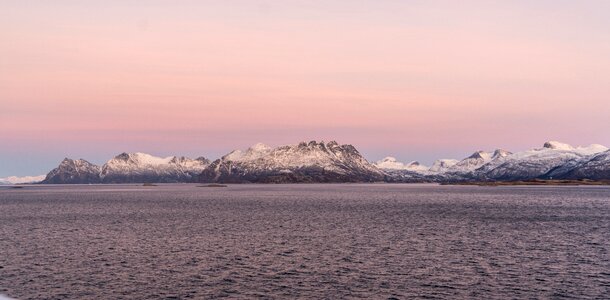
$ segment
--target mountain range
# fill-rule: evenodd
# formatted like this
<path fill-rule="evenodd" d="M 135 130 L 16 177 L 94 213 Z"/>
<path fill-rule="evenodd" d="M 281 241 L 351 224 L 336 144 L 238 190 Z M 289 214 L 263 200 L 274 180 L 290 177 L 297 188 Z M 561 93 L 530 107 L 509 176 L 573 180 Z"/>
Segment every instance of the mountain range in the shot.
<path fill-rule="evenodd" d="M 378 167 L 387 172 L 402 174 L 403 180 L 410 178 L 439 182 L 482 181 L 512 181 L 538 179 L 590 179 L 595 180 L 610 179 L 610 150 L 605 146 L 594 144 L 587 147 L 574 147 L 570 145 L 554 141 L 543 143 L 542 148 L 537 148 L 521 152 L 513 153 L 502 149 L 498 149 L 492 152 L 478 151 L 468 157 L 461 160 L 444 159 L 435 161 L 433 166 L 427 169 L 421 166 L 416 170 L 407 167 L 399 168 L 389 168 L 384 162 L 393 158 L 386 158 L 376 163 Z"/>
<path fill-rule="evenodd" d="M 262 144 L 256 144 L 244 152 L 237 150 L 230 153 L 215 161 L 206 168 L 199 177 L 199 181 L 204 182 L 245 183 L 249 182 L 272 183 L 321 182 L 364 182 L 383 181 L 385 176 L 384 172 L 368 162 L 352 145 L 340 145 L 334 141 L 328 143 L 312 141 L 308 143 L 304 142 L 295 145 L 283 146 L 274 149 Z"/>
<path fill-rule="evenodd" d="M 610 179 L 610 151 L 607 147 L 595 144 L 585 147 L 577 147 L 554 141 L 544 143 L 542 147 L 515 153 L 502 149 L 491 151 L 477 151 L 462 160 L 438 159 L 429 168 L 416 161 L 406 163 L 401 162 L 390 156 L 374 163 L 367 161 L 353 145 L 341 145 L 334 141 L 328 143 L 312 141 L 273 148 L 259 143 L 245 150 L 235 150 L 214 161 L 201 157 L 195 159 L 173 156 L 162 158 L 143 153 L 121 153 L 99 167 L 83 159 L 64 159 L 58 167 L 49 172 L 41 183 L 52 184 L 143 183 L 207 182 L 212 183 L 303 183 L 326 182 L 448 182 L 481 181 L 511 181 L 537 179 Z"/>
<path fill-rule="evenodd" d="M 48 184 L 85 184 L 108 183 L 140 183 L 145 182 L 164 183 L 195 182 L 198 176 L 210 162 L 206 159 L 202 157 L 195 159 L 174 156 L 162 158 L 143 153 L 121 153 L 110 160 L 100 167 L 83 159 L 73 159 L 65 158 L 58 167 L 49 172 L 46 177 L 41 183 Z"/>

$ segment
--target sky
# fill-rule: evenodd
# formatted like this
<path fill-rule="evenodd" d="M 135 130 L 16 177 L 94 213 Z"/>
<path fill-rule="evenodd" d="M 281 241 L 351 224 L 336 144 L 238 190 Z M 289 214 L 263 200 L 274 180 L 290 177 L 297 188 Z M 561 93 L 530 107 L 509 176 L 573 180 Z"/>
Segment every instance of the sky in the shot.
<path fill-rule="evenodd" d="M 438 158 L 463 158 L 474 151 L 501 148 L 518 151 L 541 146 L 546 140 L 557 140 L 575 145 L 602 144 L 610 147 L 610 1 L 392 1 L 386 0 L 288 1 L 233 0 L 215 1 L 135 1 L 131 0 L 81 1 L 51 1 L 5 0 L 0 2 L 0 177 L 45 174 L 65 157 L 82 158 L 100 164 L 122 152 L 144 152 L 159 156 L 180 155 L 217 158 L 234 149 L 244 149 L 258 141 L 274 146 L 313 140 L 335 141 L 356 146 L 371 162 L 390 155 L 402 161 L 416 160 L 428 164 Z"/>

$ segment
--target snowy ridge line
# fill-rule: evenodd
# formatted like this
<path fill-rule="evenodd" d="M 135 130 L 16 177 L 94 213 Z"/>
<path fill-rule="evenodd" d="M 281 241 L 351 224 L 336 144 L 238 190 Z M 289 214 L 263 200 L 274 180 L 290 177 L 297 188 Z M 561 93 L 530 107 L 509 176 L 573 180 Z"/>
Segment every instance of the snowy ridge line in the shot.
<path fill-rule="evenodd" d="M 430 168 L 415 161 L 405 163 L 397 161 L 394 157 L 387 157 L 374 163 L 367 161 L 354 146 L 347 144 L 341 145 L 335 141 L 325 142 L 312 141 L 272 148 L 259 142 L 246 150 L 235 150 L 214 161 L 201 157 L 196 159 L 174 156 L 162 158 L 143 153 L 120 153 L 100 167 L 82 159 L 64 159 L 59 166 L 47 174 L 42 183 L 158 183 L 169 182 L 271 183 L 312 182 L 444 182 L 467 181 L 506 181 L 536 179 L 610 179 L 610 149 L 597 143 L 586 147 L 577 147 L 554 141 L 545 142 L 542 147 L 514 153 L 501 149 L 490 151 L 477 151 L 462 160 L 438 159 Z"/>
<path fill-rule="evenodd" d="M 37 176 L 25 176 L 21 177 L 15 176 L 11 176 L 3 178 L 0 178 L 0 184 L 25 184 L 36 183 L 40 182 L 45 179 L 46 175 L 39 175 Z"/>
<path fill-rule="evenodd" d="M 209 160 L 202 157 L 196 159 L 192 159 L 184 157 L 173 156 L 162 158 L 139 152 L 135 153 L 122 153 L 111 159 L 102 166 L 98 166 L 83 159 L 72 159 L 66 158 L 61 162 L 59 166 L 48 173 L 42 182 L 47 184 L 58 183 L 76 184 L 83 183 L 119 183 L 152 182 L 193 182 L 195 179 L 209 163 Z"/>
<path fill-rule="evenodd" d="M 468 157 L 461 160 L 447 159 L 437 160 L 428 170 L 409 170 L 418 174 L 414 177 L 421 176 L 432 181 L 440 182 L 453 181 L 508 181 L 538 179 L 610 179 L 610 164 L 607 163 L 610 153 L 608 148 L 597 143 L 586 147 L 574 147 L 568 144 L 555 141 L 544 142 L 543 147 L 515 153 L 502 149 L 498 149 L 492 152 L 478 151 Z M 378 161 L 375 166 L 385 170 L 391 169 L 395 173 L 397 168 L 388 168 L 388 164 L 384 161 Z M 402 164 L 399 162 L 395 162 L 391 167 Z"/>

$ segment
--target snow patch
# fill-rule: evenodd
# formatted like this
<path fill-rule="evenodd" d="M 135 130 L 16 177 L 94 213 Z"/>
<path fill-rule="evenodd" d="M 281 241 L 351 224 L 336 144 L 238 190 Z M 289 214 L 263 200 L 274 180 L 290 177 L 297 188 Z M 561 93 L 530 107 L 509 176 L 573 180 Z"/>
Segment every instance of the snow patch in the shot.
<path fill-rule="evenodd" d="M 558 150 L 563 150 L 570 151 L 575 150 L 573 149 L 575 148 L 568 144 L 559 142 L 557 141 L 549 141 L 544 143 L 543 148 Z"/>
<path fill-rule="evenodd" d="M 434 172 L 443 172 L 450 168 L 451 167 L 457 164 L 460 161 L 453 159 L 440 159 L 435 161 L 429 171 Z"/>
<path fill-rule="evenodd" d="M 397 159 L 393 157 L 388 156 L 376 162 L 375 164 L 378 168 L 385 169 L 400 170 L 405 169 L 406 166 L 401 162 L 397 161 Z"/>
<path fill-rule="evenodd" d="M 496 149 L 493 154 L 492 157 L 492 159 L 497 159 L 501 158 L 506 157 L 512 154 L 511 152 L 503 149 Z"/>
<path fill-rule="evenodd" d="M 138 152 L 135 153 L 130 155 L 133 160 L 139 162 L 140 164 L 153 165 L 162 165 L 170 163 L 170 161 L 175 158 L 172 156 L 163 158 L 159 157 L 153 156 L 149 154 Z"/>
<path fill-rule="evenodd" d="M 5 184 L 18 184 L 35 183 L 39 182 L 45 179 L 46 175 L 40 175 L 36 176 L 25 176 L 21 177 L 15 176 L 11 176 L 3 178 L 0 178 L 0 183 Z"/>
<path fill-rule="evenodd" d="M 586 147 L 582 147 L 580 146 L 576 148 L 576 151 L 582 154 L 587 155 L 591 155 L 603 152 L 609 150 L 609 148 L 599 144 L 592 144 Z"/>
<path fill-rule="evenodd" d="M 397 159 L 393 157 L 388 156 L 383 159 L 376 162 L 375 166 L 381 169 L 392 170 L 400 170 L 423 171 L 427 171 L 428 167 L 420 164 L 419 162 L 415 161 L 405 164 L 401 162 L 397 161 Z"/>

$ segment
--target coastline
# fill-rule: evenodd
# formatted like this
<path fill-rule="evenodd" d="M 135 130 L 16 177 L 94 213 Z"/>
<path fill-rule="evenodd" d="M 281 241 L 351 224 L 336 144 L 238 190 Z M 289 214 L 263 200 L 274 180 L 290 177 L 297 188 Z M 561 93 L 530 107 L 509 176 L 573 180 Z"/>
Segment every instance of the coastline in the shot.
<path fill-rule="evenodd" d="M 488 181 L 456 182 L 440 183 L 440 185 L 466 185 L 489 186 L 511 186 L 524 185 L 529 186 L 533 185 L 538 186 L 575 186 L 590 185 L 601 186 L 610 185 L 610 180 L 590 180 L 586 179 L 576 180 L 551 180 L 534 179 L 530 180 L 506 181 Z"/>

